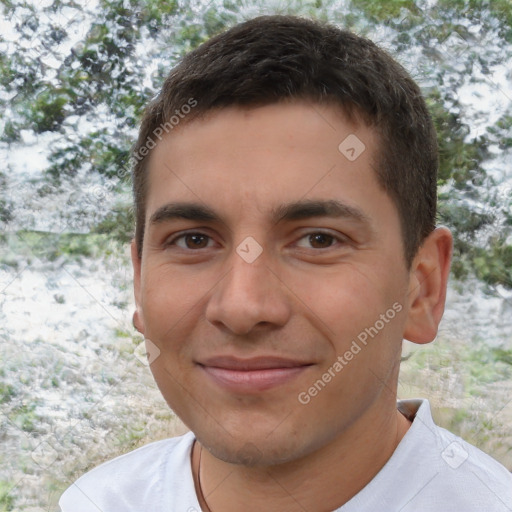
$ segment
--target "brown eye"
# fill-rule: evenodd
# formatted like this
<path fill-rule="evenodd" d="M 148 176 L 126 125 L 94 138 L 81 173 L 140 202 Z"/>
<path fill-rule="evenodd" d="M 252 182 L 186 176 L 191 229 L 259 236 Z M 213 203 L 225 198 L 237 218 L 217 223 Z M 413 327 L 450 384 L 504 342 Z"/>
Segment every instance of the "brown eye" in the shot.
<path fill-rule="evenodd" d="M 208 238 L 206 235 L 198 234 L 188 234 L 184 236 L 184 238 L 186 240 L 186 244 L 187 248 L 202 248 L 207 246 L 208 242 Z"/>
<path fill-rule="evenodd" d="M 323 233 L 316 233 L 310 235 L 308 240 L 312 247 L 317 248 L 327 248 L 331 246 L 334 240 L 333 236 Z"/>
<path fill-rule="evenodd" d="M 346 241 L 341 234 L 339 237 L 329 233 L 320 231 L 315 231 L 306 234 L 300 238 L 297 244 L 300 248 L 305 249 L 328 249 L 340 244 L 342 245 Z"/>
<path fill-rule="evenodd" d="M 169 241 L 165 246 L 172 246 L 174 245 L 182 249 L 189 250 L 208 248 L 208 244 L 211 239 L 210 237 L 202 233 L 196 232 L 198 233 L 186 233 L 178 236 Z"/>

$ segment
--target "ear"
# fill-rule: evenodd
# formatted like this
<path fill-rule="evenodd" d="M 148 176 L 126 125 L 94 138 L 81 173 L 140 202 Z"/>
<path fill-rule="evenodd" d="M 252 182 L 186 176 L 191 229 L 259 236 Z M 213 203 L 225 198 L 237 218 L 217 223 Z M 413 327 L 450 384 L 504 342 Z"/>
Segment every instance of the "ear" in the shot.
<path fill-rule="evenodd" d="M 429 343 L 435 339 L 444 310 L 452 253 L 453 239 L 450 231 L 444 227 L 438 227 L 426 238 L 415 257 L 411 266 L 410 275 L 408 301 L 408 315 L 405 327 L 404 338 L 412 342 L 420 344 Z"/>
<path fill-rule="evenodd" d="M 137 246 L 135 240 L 132 240 L 131 245 L 131 257 L 134 275 L 134 295 L 135 297 L 136 309 L 133 315 L 133 324 L 136 330 L 144 335 L 144 324 L 141 306 L 141 259 L 138 255 Z"/>

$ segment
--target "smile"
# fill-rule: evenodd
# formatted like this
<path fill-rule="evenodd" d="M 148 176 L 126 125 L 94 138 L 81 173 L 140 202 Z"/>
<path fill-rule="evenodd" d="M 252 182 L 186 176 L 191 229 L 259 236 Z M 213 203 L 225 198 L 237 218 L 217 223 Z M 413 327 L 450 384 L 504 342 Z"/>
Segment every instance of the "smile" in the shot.
<path fill-rule="evenodd" d="M 240 359 L 227 356 L 208 359 L 204 364 L 198 364 L 211 381 L 232 392 L 247 393 L 259 392 L 285 384 L 304 372 L 312 364 L 310 363 L 272 357 L 264 357 L 248 359 Z"/>

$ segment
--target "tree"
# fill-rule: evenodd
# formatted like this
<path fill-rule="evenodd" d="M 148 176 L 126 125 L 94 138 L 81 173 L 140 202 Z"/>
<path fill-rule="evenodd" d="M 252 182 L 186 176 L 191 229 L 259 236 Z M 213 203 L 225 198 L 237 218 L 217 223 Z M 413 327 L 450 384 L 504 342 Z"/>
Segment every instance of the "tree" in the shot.
<path fill-rule="evenodd" d="M 20 181 L 31 188 L 25 196 L 61 201 L 69 211 L 60 231 L 107 232 L 127 242 L 133 233 L 129 194 L 130 149 L 144 105 L 155 94 L 167 72 L 182 54 L 242 18 L 264 12 L 285 12 L 310 15 L 343 25 L 381 41 L 403 63 L 424 89 L 437 128 L 441 155 L 439 182 L 439 219 L 453 230 L 456 238 L 453 269 L 455 276 L 462 279 L 474 273 L 488 284 L 512 287 L 512 245 L 511 178 L 504 175 L 502 162 L 511 155 L 512 102 L 504 74 L 512 56 L 512 6 L 508 1 L 440 0 L 434 5 L 408 0 L 354 0 L 346 4 L 334 1 L 291 1 L 284 3 L 229 1 L 99 0 L 97 6 L 54 0 L 37 7 L 25 0 L 3 0 L 4 32 L 0 39 L 1 129 L 0 142 L 4 153 L 27 143 L 30 137 L 45 143 L 48 164 L 39 178 L 28 183 L 15 169 L 0 176 L 5 190 L 14 186 L 19 191 Z M 16 230 L 16 197 L 5 193 L 0 196 L 0 221 Z M 476 111 L 467 98 L 480 90 L 495 97 L 496 103 Z M 490 106 L 494 120 L 482 118 Z"/>

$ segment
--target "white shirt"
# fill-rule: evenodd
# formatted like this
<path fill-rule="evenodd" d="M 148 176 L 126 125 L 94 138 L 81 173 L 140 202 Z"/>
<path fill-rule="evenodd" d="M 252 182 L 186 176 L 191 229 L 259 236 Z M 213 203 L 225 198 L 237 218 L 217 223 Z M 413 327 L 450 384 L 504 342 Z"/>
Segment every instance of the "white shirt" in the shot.
<path fill-rule="evenodd" d="M 360 492 L 335 512 L 512 512 L 512 474 L 503 466 L 485 453 L 434 423 L 428 399 L 398 400 L 398 409 L 413 422 L 390 458 L 381 470 Z M 99 466 L 81 477 L 64 492 L 59 502 L 62 512 L 201 512 L 195 491 L 190 456 L 195 436 L 190 432 L 182 436 L 151 443 Z"/>

